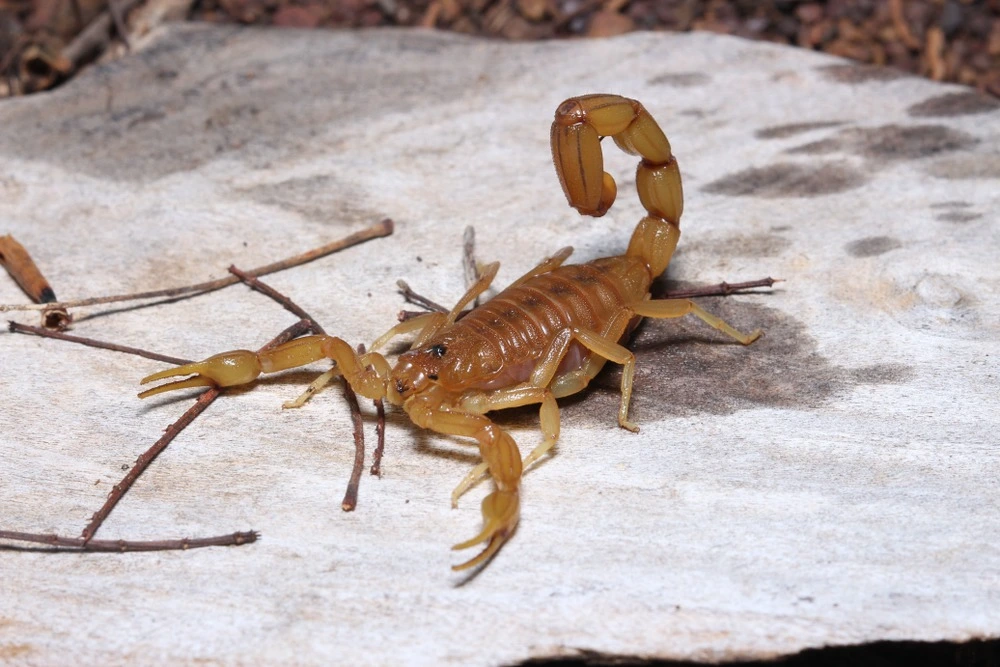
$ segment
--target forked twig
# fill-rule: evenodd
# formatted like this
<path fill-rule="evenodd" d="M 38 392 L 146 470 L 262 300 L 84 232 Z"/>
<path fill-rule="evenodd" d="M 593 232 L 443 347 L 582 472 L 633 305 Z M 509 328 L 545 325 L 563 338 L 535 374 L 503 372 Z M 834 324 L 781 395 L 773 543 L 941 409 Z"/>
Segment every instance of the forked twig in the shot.
<path fill-rule="evenodd" d="M 450 309 L 443 306 L 417 293 L 403 280 L 397 280 L 397 286 L 401 295 L 409 302 L 422 307 L 429 311 L 440 312 L 448 313 Z"/>
<path fill-rule="evenodd" d="M 241 281 L 237 276 L 232 275 L 224 278 L 186 286 L 137 293 L 98 297 L 44 304 L 0 304 L 0 312 L 44 310 L 54 308 L 68 308 L 103 304 L 116 302 L 166 297 L 176 297 L 188 294 L 199 294 L 220 289 Z M 375 225 L 313 250 L 273 263 L 246 272 L 258 277 L 304 264 L 331 253 L 374 239 L 390 235 L 394 226 L 392 220 L 387 218 Z"/>

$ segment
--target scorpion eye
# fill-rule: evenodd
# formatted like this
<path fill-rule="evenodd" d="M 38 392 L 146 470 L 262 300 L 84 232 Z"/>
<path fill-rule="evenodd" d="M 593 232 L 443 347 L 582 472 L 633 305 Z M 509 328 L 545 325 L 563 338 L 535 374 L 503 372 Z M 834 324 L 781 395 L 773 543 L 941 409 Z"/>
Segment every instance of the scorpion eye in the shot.
<path fill-rule="evenodd" d="M 438 374 L 429 374 L 427 375 L 428 379 L 436 381 L 437 379 L 438 381 Z"/>
<path fill-rule="evenodd" d="M 442 344 L 436 344 L 429 349 L 430 353 L 436 357 L 440 358 L 444 356 L 447 352 L 447 348 Z"/>

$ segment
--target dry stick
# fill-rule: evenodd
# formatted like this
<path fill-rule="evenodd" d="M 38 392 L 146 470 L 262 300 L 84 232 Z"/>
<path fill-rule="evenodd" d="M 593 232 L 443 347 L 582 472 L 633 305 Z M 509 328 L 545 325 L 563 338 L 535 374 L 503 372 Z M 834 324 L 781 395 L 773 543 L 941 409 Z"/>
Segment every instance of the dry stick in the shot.
<path fill-rule="evenodd" d="M 309 322 L 314 333 L 322 335 L 326 332 L 319 323 L 303 309 L 286 296 L 274 288 L 262 282 L 251 272 L 244 272 L 232 264 L 227 270 L 252 288 L 262 293 L 278 303 L 287 310 L 300 318 Z"/>
<path fill-rule="evenodd" d="M 10 321 L 8 327 L 10 332 L 29 334 L 77 343 L 87 346 L 131 354 L 158 361 L 179 365 L 190 363 L 190 360 L 174 357 L 136 348 L 79 336 L 71 335 L 60 332 Z"/>
<path fill-rule="evenodd" d="M 346 512 L 354 510 L 357 504 L 359 485 L 364 463 L 364 447 L 363 424 L 357 395 L 346 380 L 343 384 L 345 396 L 349 405 L 354 429 L 355 451 L 355 458 L 351 474 L 342 503 L 342 510 Z M 364 354 L 364 345 L 359 345 L 358 354 Z"/>
<path fill-rule="evenodd" d="M 96 512 L 81 534 L 85 547 L 103 522 L 128 490 L 149 465 L 169 444 L 173 439 L 219 396 L 220 392 L 219 388 L 210 388 L 201 394 L 193 405 L 175 422 L 168 427 L 161 438 L 154 443 L 151 447 L 138 457 L 135 464 L 120 482 L 114 486 L 103 506 Z M 261 352 L 288 341 L 310 330 L 311 326 L 308 321 L 300 320 L 282 332 L 274 339 L 260 349 Z"/>
<path fill-rule="evenodd" d="M 185 294 L 210 292 L 240 282 L 239 278 L 231 275 L 224 278 L 192 285 L 138 293 L 90 298 L 39 305 L 33 304 L 0 304 L 0 312 L 43 310 L 56 307 L 66 308 L 86 306 L 125 301 L 166 297 L 177 297 Z M 261 276 L 304 264 L 324 256 L 373 239 L 390 235 L 393 231 L 393 221 L 387 218 L 377 224 L 321 247 L 283 260 L 250 270 L 245 273 Z"/>
<path fill-rule="evenodd" d="M 449 309 L 413 291 L 405 281 L 401 280 L 397 280 L 397 286 L 404 299 L 409 302 L 422 307 L 430 311 L 449 313 Z M 400 318 L 404 320 L 409 318 Z"/>
<path fill-rule="evenodd" d="M 464 230 L 463 239 L 463 267 L 466 289 L 470 288 L 474 284 L 480 279 L 480 273 L 474 256 L 475 244 L 475 234 L 474 227 L 470 225 Z M 473 307 L 477 307 L 481 304 L 478 294 L 473 302 Z"/>
<path fill-rule="evenodd" d="M 766 278 L 736 283 L 729 283 L 723 282 L 713 285 L 667 291 L 661 298 L 666 299 L 682 299 L 715 296 L 726 296 L 751 289 L 763 287 L 770 288 L 777 282 L 782 282 L 783 279 Z"/>
<path fill-rule="evenodd" d="M 241 532 L 205 538 L 185 538 L 174 540 L 151 540 L 145 541 L 123 540 L 104 540 L 92 539 L 86 542 L 81 538 L 72 538 L 51 534 L 41 534 L 0 530 L 0 539 L 5 539 L 44 544 L 54 547 L 70 547 L 88 551 L 111 552 L 181 550 L 217 546 L 237 546 L 254 542 L 260 537 L 257 531 Z"/>
<path fill-rule="evenodd" d="M 65 309 L 50 307 L 57 299 L 55 293 L 37 265 L 26 249 L 10 235 L 0 236 L 0 263 L 35 304 L 45 304 L 49 306 L 43 313 L 43 324 L 49 328 L 65 330 L 73 320 Z"/>
<path fill-rule="evenodd" d="M 386 425 L 384 404 L 381 398 L 374 402 L 376 407 L 377 415 L 376 431 L 377 437 L 377 445 L 373 453 L 373 462 L 370 470 L 370 474 L 381 478 L 381 461 L 384 449 L 385 441 L 385 429 Z"/>

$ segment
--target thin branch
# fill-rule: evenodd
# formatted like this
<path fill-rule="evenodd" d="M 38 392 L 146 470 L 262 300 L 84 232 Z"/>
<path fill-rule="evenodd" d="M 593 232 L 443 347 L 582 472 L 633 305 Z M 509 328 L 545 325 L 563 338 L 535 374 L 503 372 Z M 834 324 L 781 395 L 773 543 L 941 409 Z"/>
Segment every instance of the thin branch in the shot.
<path fill-rule="evenodd" d="M 757 288 L 769 288 L 778 282 L 783 282 L 783 279 L 776 279 L 768 277 L 761 279 L 736 283 L 729 283 L 723 282 L 712 285 L 667 291 L 661 298 L 666 299 L 679 299 L 718 296 L 727 296 Z"/>
<path fill-rule="evenodd" d="M 406 301 L 422 307 L 430 311 L 447 313 L 450 309 L 443 306 L 413 291 L 405 281 L 401 280 L 397 280 L 397 286 L 400 292 Z"/>
<path fill-rule="evenodd" d="M 12 332 L 37 335 L 43 337 L 67 341 L 93 347 L 131 354 L 154 360 L 178 365 L 190 363 L 190 360 L 174 357 L 136 348 L 79 336 L 71 335 L 43 328 L 25 325 L 10 320 L 8 329 Z"/>
<path fill-rule="evenodd" d="M 113 487 L 105 503 L 93 516 L 82 532 L 81 537 L 85 543 L 90 542 L 97 530 L 124 495 L 144 471 L 181 431 L 185 428 L 219 396 L 220 392 L 219 388 L 210 388 L 199 396 L 195 403 L 175 422 L 168 427 L 161 438 L 138 457 L 134 465 L 120 482 Z M 304 320 L 300 320 L 285 330 L 259 351 L 263 351 L 292 339 L 310 330 L 310 323 Z"/>
<path fill-rule="evenodd" d="M 364 463 L 365 448 L 364 444 L 363 423 L 360 408 L 356 394 L 347 381 L 343 382 L 344 394 L 349 405 L 354 429 L 355 457 L 351 475 L 342 502 L 342 510 L 346 512 L 353 511 L 357 504 L 359 485 Z M 363 353 L 363 346 L 359 346 L 359 354 Z"/>
<path fill-rule="evenodd" d="M 318 334 L 326 333 L 316 320 L 288 297 L 272 287 L 258 280 L 255 276 L 241 270 L 234 265 L 230 265 L 228 271 L 237 277 L 253 289 L 262 293 L 278 303 L 287 310 L 301 319 L 307 320 L 311 323 L 313 331 Z"/>
<path fill-rule="evenodd" d="M 187 294 L 211 292 L 236 283 L 241 280 L 233 274 L 224 278 L 192 285 L 137 293 L 90 298 L 39 305 L 33 304 L 0 304 L 0 312 L 44 310 L 50 308 L 69 308 L 135 300 L 181 296 Z M 385 218 L 380 223 L 318 248 L 280 261 L 250 270 L 246 272 L 258 277 L 304 264 L 324 256 L 369 240 L 390 235 L 393 231 L 393 221 Z"/>
<path fill-rule="evenodd" d="M 470 225 L 464 230 L 463 239 L 463 266 L 466 288 L 467 290 L 480 279 L 480 273 L 474 256 L 475 248 L 475 232 L 474 227 Z M 477 295 L 473 303 L 473 307 L 478 307 L 480 303 L 480 297 Z"/>
<path fill-rule="evenodd" d="M 66 330 L 73 319 L 65 309 L 51 306 L 57 299 L 54 291 L 27 250 L 10 235 L 0 236 L 0 263 L 31 300 L 36 304 L 43 304 L 47 306 L 43 311 L 42 318 L 43 324 L 48 328 Z"/>
<path fill-rule="evenodd" d="M 373 462 L 370 470 L 370 474 L 381 478 L 381 461 L 384 450 L 385 440 L 385 430 L 386 424 L 384 403 L 382 399 L 374 400 L 377 414 L 376 432 L 377 436 L 377 445 L 373 453 Z"/>
<path fill-rule="evenodd" d="M 241 532 L 204 538 L 185 538 L 173 540 L 155 540 L 143 541 L 121 540 L 101 540 L 93 539 L 86 541 L 82 538 L 73 538 L 50 534 L 40 534 L 23 532 L 0 530 L 0 539 L 44 544 L 52 547 L 83 551 L 108 552 L 183 550 L 197 548 L 220 546 L 236 546 L 252 543 L 258 540 L 260 536 L 256 531 Z"/>

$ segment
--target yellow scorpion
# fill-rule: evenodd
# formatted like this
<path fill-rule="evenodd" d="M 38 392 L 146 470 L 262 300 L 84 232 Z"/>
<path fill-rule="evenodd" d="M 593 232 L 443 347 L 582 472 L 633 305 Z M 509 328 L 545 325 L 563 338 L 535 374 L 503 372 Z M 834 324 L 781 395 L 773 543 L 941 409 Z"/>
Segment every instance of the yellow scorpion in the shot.
<path fill-rule="evenodd" d="M 483 528 L 478 535 L 453 547 L 461 550 L 486 543 L 481 553 L 452 569 L 460 570 L 480 565 L 496 554 L 519 522 L 521 472 L 555 446 L 561 429 L 557 399 L 583 390 L 608 360 L 623 366 L 618 424 L 627 430 L 639 431 L 628 418 L 635 364 L 634 354 L 621 344 L 641 317 L 676 318 L 691 314 L 747 346 L 760 336 L 760 330 L 745 335 L 688 299 L 650 300 L 650 284 L 666 270 L 679 239 L 683 198 L 679 165 L 661 128 L 639 102 L 617 95 L 601 94 L 571 98 L 558 106 L 550 132 L 555 169 L 570 205 L 584 215 L 601 216 L 611 207 L 617 191 L 614 179 L 604 171 L 600 140 L 609 135 L 624 152 L 641 157 L 635 178 L 639 197 L 648 214 L 637 225 L 624 255 L 602 258 L 583 264 L 562 266 L 573 250 L 568 246 L 541 262 L 494 298 L 458 319 L 463 310 L 491 285 L 500 263 L 485 265 L 481 276 L 448 313 L 427 313 L 395 325 L 373 343 L 368 353 L 359 354 L 339 336 L 307 335 L 260 354 L 240 349 L 147 376 L 141 383 L 192 375 L 142 392 L 141 398 L 172 390 L 202 386 L 225 387 L 253 382 L 258 376 L 329 359 L 357 394 L 401 406 L 415 425 L 443 434 L 473 438 L 478 444 L 483 461 L 464 478 L 451 495 L 453 503 L 488 470 L 497 488 L 482 501 Z M 524 460 L 512 436 L 486 416 L 490 411 L 539 403 L 542 441 Z M 393 366 L 377 350 L 398 335 L 417 332 L 415 341 Z"/>

